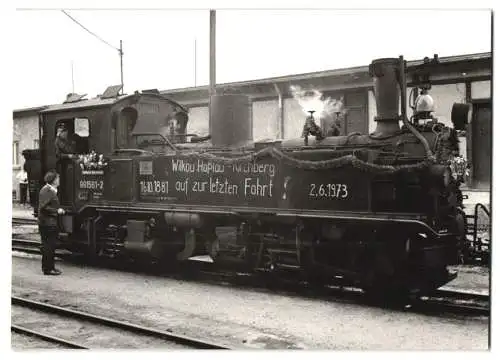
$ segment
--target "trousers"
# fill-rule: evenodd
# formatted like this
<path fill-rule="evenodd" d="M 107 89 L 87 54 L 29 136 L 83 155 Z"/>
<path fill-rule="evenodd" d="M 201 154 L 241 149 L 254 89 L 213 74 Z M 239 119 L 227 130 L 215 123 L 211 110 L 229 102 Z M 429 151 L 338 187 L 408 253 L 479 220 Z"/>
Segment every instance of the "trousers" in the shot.
<path fill-rule="evenodd" d="M 42 243 L 41 247 L 42 257 L 42 271 L 47 272 L 52 270 L 56 267 L 54 265 L 55 249 L 57 245 L 58 233 L 58 227 L 54 226 L 39 225 L 39 230 L 41 237 Z"/>
<path fill-rule="evenodd" d="M 20 203 L 24 205 L 27 201 L 28 189 L 28 184 L 26 183 L 20 183 Z"/>

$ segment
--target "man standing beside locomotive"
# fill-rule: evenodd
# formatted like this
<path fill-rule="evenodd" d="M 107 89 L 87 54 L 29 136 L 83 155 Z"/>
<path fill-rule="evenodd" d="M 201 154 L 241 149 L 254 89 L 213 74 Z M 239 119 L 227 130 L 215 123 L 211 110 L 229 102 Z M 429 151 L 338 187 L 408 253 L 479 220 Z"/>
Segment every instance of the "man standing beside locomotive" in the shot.
<path fill-rule="evenodd" d="M 58 215 L 62 215 L 65 214 L 65 210 L 61 208 L 59 202 L 57 194 L 57 189 L 59 185 L 59 174 L 52 170 L 47 172 L 44 178 L 45 184 L 40 191 L 39 195 L 38 218 L 39 230 L 42 241 L 42 270 L 45 275 L 60 275 L 61 271 L 57 270 L 54 265 L 55 248 L 57 243 L 58 235 Z"/>

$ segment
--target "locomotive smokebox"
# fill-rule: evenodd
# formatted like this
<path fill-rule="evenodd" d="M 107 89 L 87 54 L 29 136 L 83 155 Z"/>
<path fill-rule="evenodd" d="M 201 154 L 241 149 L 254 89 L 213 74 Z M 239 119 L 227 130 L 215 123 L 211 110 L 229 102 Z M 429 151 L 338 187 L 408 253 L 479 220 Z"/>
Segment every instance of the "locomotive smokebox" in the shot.
<path fill-rule="evenodd" d="M 370 65 L 370 74 L 373 78 L 374 92 L 377 110 L 377 115 L 374 120 L 378 123 L 375 132 L 375 136 L 389 136 L 400 130 L 399 123 L 399 105 L 400 95 L 399 72 L 400 60 L 396 58 L 385 58 L 372 61 Z"/>
<path fill-rule="evenodd" d="M 210 132 L 213 146 L 218 147 L 228 147 L 232 148 L 243 147 L 251 143 L 253 138 L 252 117 L 252 107 L 250 98 L 248 96 L 239 94 L 225 94 L 223 95 L 213 95 L 211 98 L 211 115 L 212 119 L 210 123 Z"/>

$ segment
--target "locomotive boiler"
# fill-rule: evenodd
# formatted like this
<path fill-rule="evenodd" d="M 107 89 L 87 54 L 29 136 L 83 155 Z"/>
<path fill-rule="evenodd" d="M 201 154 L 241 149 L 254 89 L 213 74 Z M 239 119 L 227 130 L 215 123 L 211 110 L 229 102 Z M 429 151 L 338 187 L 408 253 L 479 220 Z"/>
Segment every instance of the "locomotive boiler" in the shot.
<path fill-rule="evenodd" d="M 61 176 L 60 200 L 68 213 L 61 218 L 61 244 L 68 250 L 98 256 L 151 258 L 161 262 L 183 262 L 203 254 L 216 264 L 228 262 L 241 265 L 249 271 L 295 272 L 315 281 L 327 281 L 337 277 L 370 291 L 387 292 L 424 291 L 437 288 L 455 277 L 446 267 L 457 260 L 464 240 L 465 216 L 461 208 L 460 179 L 455 179 L 447 162 L 457 147 L 455 131 L 433 120 L 428 107 L 432 100 L 423 90 L 417 101 L 414 115 L 408 120 L 406 112 L 406 63 L 402 57 L 374 60 L 370 66 L 377 109 L 376 130 L 370 134 L 353 133 L 346 136 L 326 136 L 316 123 L 313 112 L 306 121 L 302 135 L 290 140 L 256 143 L 252 141 L 251 103 L 247 95 L 214 95 L 211 100 L 210 136 L 202 137 L 187 133 L 188 110 L 154 91 L 126 95 L 113 94 L 90 100 L 76 99 L 40 112 L 41 151 L 31 162 L 41 162 L 41 171 L 28 175 L 38 181 L 48 169 L 57 169 Z M 76 137 L 72 153 L 58 154 L 54 148 L 56 129 L 63 122 Z M 467 111 L 456 111 L 453 116 L 455 128 L 463 128 Z"/>

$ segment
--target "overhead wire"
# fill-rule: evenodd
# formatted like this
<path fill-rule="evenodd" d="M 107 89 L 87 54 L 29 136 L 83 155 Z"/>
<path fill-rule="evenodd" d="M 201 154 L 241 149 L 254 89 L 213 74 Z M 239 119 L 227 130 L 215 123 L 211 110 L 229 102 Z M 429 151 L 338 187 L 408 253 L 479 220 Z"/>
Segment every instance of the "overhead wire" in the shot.
<path fill-rule="evenodd" d="M 90 30 L 83 25 L 64 10 L 61 10 L 61 12 L 65 14 L 68 17 L 74 22 L 84 29 L 86 31 L 95 37 L 102 42 L 111 47 L 119 52 L 121 52 L 122 51 L 118 48 L 112 45 Z"/>

